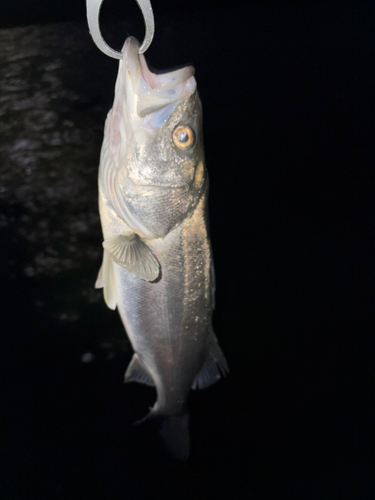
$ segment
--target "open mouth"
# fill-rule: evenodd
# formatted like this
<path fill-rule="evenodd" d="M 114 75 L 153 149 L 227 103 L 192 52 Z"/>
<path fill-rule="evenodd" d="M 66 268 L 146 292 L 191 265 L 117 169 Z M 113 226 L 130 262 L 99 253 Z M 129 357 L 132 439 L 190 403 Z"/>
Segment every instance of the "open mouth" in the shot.
<path fill-rule="evenodd" d="M 137 114 L 141 118 L 168 105 L 192 94 L 196 88 L 196 82 L 194 76 L 194 68 L 191 66 L 187 66 L 168 72 L 158 73 L 154 73 L 149 69 L 144 56 L 138 53 L 140 43 L 133 37 L 128 37 L 125 43 L 123 51 L 127 76 L 131 81 L 133 91 L 137 96 Z"/>

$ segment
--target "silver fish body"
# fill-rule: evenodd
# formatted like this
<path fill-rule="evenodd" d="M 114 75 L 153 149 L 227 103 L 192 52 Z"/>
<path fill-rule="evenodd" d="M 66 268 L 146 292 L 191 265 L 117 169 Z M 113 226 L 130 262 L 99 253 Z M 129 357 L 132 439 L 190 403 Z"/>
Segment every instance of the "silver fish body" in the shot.
<path fill-rule="evenodd" d="M 116 85 L 114 105 L 107 118 L 101 156 L 99 176 L 99 206 L 104 239 L 103 263 L 95 286 L 104 288 L 104 295 L 107 305 L 113 309 L 117 307 L 135 353 L 125 375 L 125 381 L 135 381 L 156 386 L 157 400 L 149 415 L 162 419 L 161 432 L 170 451 L 180 458 L 186 458 L 189 452 L 186 401 L 190 389 L 208 387 L 228 371 L 227 363 L 219 347 L 211 325 L 214 295 L 214 280 L 210 240 L 207 231 L 207 204 L 208 182 L 204 161 L 201 106 L 192 67 L 158 75 L 150 72 L 143 56 L 138 55 L 139 43 L 133 38 L 128 38 L 125 44 Z"/>

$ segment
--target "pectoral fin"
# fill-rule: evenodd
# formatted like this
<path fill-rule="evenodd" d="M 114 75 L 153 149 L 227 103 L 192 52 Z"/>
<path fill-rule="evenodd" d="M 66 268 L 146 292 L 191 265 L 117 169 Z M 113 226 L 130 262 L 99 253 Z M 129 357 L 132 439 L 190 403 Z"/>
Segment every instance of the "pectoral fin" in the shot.
<path fill-rule="evenodd" d="M 228 365 L 223 353 L 218 344 L 216 337 L 212 332 L 211 341 L 206 359 L 201 370 L 194 380 L 192 385 L 192 389 L 203 389 L 208 387 L 213 384 L 223 376 L 230 372 L 229 371 Z"/>
<path fill-rule="evenodd" d="M 109 252 L 114 262 L 145 281 L 154 281 L 159 277 L 160 271 L 160 265 L 157 259 L 151 250 L 138 235 L 134 233 L 128 236 L 119 235 L 104 241 L 103 244 L 104 249 Z"/>
<path fill-rule="evenodd" d="M 154 382 L 152 378 L 148 372 L 141 363 L 137 354 L 134 354 L 130 363 L 129 364 L 125 374 L 124 382 L 137 382 L 145 384 L 145 385 L 154 386 Z"/>

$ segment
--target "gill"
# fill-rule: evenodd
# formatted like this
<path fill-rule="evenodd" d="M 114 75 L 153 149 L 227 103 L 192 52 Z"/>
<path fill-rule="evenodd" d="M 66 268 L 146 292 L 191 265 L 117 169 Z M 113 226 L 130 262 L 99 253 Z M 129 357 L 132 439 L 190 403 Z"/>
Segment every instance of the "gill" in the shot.
<path fill-rule="evenodd" d="M 87 19 L 90 32 L 94 42 L 103 53 L 113 58 L 122 60 L 122 53 L 111 48 L 103 38 L 101 33 L 99 19 L 101 7 L 103 0 L 86 0 Z M 154 36 L 154 19 L 153 12 L 150 0 L 136 0 L 142 12 L 145 24 L 145 36 L 142 44 L 139 50 L 139 54 L 144 53 L 150 46 Z"/>

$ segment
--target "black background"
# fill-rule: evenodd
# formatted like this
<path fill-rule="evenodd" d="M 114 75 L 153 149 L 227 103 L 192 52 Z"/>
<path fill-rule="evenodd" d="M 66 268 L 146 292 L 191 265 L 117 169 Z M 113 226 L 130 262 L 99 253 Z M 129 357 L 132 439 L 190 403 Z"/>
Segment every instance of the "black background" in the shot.
<path fill-rule="evenodd" d="M 370 500 L 375 498 L 374 455 L 374 334 L 373 328 L 374 108 L 375 12 L 372 2 L 212 1 L 205 0 L 182 2 L 163 0 L 154 3 L 156 35 L 147 57 L 153 67 L 163 69 L 193 61 L 203 106 L 206 157 L 210 180 L 210 217 L 217 281 L 214 328 L 231 368 L 230 377 L 207 390 L 192 394 L 190 401 L 192 454 L 187 464 L 176 463 L 165 454 L 151 430 L 132 427 L 132 422 L 145 414 L 154 397 L 151 389 L 122 383 L 123 374 L 131 355 L 119 319 L 101 303 L 82 304 L 79 320 L 68 322 L 35 305 L 34 296 L 65 298 L 88 282 L 94 283 L 100 260 L 82 264 L 79 273 L 59 273 L 56 278 L 31 278 L 20 272 L 25 254 L 10 230 L 2 232 L 3 313 L 2 384 L 2 498 L 69 498 L 112 499 L 185 498 L 260 499 L 340 499 Z M 11 1 L 2 5 L 1 27 L 77 20 L 86 31 L 84 2 Z M 99 82 L 82 78 L 81 106 L 101 108 L 96 122 L 99 130 L 111 105 L 117 62 L 104 58 L 94 46 L 90 56 L 104 69 Z M 117 49 L 127 34 L 143 37 L 143 23 L 135 2 L 107 1 L 103 7 L 104 31 Z M 100 226 L 96 219 L 94 232 L 76 243 L 101 248 Z M 60 211 L 70 210 L 75 201 L 67 194 Z M 100 137 L 92 146 L 92 158 L 99 159 Z M 84 352 L 94 352 L 93 363 L 81 363 Z M 95 197 L 96 179 L 92 174 L 87 188 Z M 131 20 L 124 32 L 119 29 L 127 18 Z M 8 264 L 10 254 L 15 262 L 11 273 Z M 99 354 L 107 349 L 112 355 Z"/>

